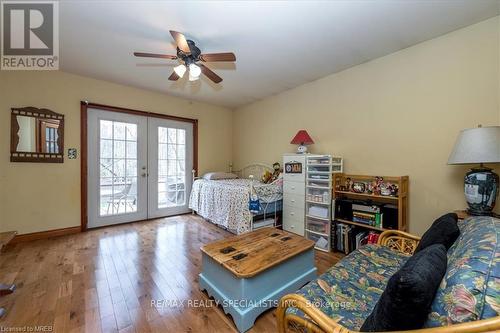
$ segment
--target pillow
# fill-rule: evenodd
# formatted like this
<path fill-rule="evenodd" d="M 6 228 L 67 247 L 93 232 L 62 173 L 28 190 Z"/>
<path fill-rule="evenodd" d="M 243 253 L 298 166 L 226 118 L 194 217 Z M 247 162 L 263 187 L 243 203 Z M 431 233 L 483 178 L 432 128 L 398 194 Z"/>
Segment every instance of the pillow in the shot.
<path fill-rule="evenodd" d="M 365 332 L 382 331 L 405 330 L 417 329 L 422 328 L 425 321 L 430 311 L 430 307 L 434 298 L 435 294 L 446 271 L 447 263 L 447 251 L 444 245 L 440 244 L 435 244 L 427 247 L 418 253 L 409 258 L 403 267 L 390 278 L 384 291 L 375 306 L 372 312 L 364 322 L 360 330 Z"/>
<path fill-rule="evenodd" d="M 458 218 L 456 213 L 449 213 L 442 216 L 435 220 L 431 227 L 425 232 L 420 241 L 415 251 L 415 253 L 419 252 L 426 247 L 433 244 L 442 244 L 448 249 L 451 247 L 460 234 L 460 231 L 457 225 Z"/>
<path fill-rule="evenodd" d="M 211 172 L 203 175 L 203 179 L 208 180 L 214 180 L 233 179 L 238 178 L 237 175 L 236 175 L 232 173 L 220 172 Z"/>

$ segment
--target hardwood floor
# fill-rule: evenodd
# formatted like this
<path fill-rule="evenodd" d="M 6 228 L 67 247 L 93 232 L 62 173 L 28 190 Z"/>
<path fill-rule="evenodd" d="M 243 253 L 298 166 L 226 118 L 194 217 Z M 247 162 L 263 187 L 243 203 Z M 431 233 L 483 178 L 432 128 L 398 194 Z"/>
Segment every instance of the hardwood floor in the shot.
<path fill-rule="evenodd" d="M 53 326 L 55 332 L 237 332 L 230 316 L 225 315 L 221 307 L 212 306 L 207 294 L 198 290 L 198 274 L 201 269 L 201 256 L 200 247 L 205 244 L 231 235 L 196 216 L 185 215 L 176 217 L 109 227 L 72 235 L 9 246 L 0 258 L 0 281 L 17 284 L 17 289 L 13 294 L 0 298 L 0 306 L 7 308 L 7 315 L 0 320 L 0 328 L 15 327 Z M 260 316 L 250 332 L 273 332 L 277 329 L 273 308 Z M 338 260 L 338 255 L 316 252 L 316 264 L 321 274 Z M 153 300 L 166 300 L 169 306 L 152 305 Z"/>

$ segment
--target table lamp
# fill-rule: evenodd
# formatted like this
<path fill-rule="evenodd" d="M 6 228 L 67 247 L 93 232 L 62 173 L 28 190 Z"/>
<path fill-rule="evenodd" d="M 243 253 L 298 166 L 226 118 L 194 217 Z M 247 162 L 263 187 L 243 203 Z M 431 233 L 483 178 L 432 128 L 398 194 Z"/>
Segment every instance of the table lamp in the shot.
<path fill-rule="evenodd" d="M 466 129 L 460 132 L 447 164 L 479 164 L 479 166 L 471 169 L 465 176 L 465 197 L 469 207 L 468 213 L 472 215 L 492 215 L 493 210 L 498 192 L 499 179 L 498 175 L 489 168 L 485 167 L 482 163 L 500 163 L 500 126 L 482 127 L 480 124 L 478 128 Z"/>
<path fill-rule="evenodd" d="M 305 145 L 313 144 L 314 142 L 307 132 L 306 130 L 299 130 L 295 136 L 290 143 L 293 144 L 299 144 L 297 151 L 298 154 L 302 154 L 307 152 L 307 146 Z"/>

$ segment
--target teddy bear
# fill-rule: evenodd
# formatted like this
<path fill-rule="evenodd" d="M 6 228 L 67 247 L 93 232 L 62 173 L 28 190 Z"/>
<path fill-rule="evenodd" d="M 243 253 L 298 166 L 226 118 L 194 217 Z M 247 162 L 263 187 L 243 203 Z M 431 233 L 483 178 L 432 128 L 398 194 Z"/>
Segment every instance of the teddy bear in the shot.
<path fill-rule="evenodd" d="M 274 170 L 272 174 L 272 181 L 274 181 L 278 179 L 282 171 L 281 168 L 280 163 L 276 162 L 273 165 L 273 170 Z"/>
<path fill-rule="evenodd" d="M 269 171 L 266 170 L 263 174 L 261 178 L 261 182 L 267 184 L 271 182 L 272 180 L 272 178 L 273 174 Z"/>

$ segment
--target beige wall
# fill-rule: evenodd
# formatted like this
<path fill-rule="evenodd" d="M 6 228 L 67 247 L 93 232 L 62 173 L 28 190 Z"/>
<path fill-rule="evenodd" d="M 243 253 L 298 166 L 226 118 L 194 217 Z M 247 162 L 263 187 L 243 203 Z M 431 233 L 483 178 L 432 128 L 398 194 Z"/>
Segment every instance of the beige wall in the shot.
<path fill-rule="evenodd" d="M 479 124 L 488 125 L 500 124 L 499 97 L 499 18 L 494 18 L 307 84 L 236 110 L 233 119 L 233 157 L 236 168 L 254 161 L 267 162 L 279 161 L 284 152 L 294 152 L 295 146 L 288 144 L 298 129 L 306 129 L 316 142 L 311 148 L 311 152 L 336 154 L 345 157 L 345 171 L 349 173 L 379 175 L 410 175 L 410 232 L 421 234 L 440 213 L 467 207 L 463 197 L 463 177 L 468 167 L 446 165 L 447 159 L 459 131 Z"/>
<path fill-rule="evenodd" d="M 60 72 L 12 72 L 0 71 L 0 78 L 0 176 L 0 231 L 16 230 L 20 233 L 28 233 L 80 225 L 80 157 L 76 160 L 67 160 L 61 164 L 9 163 L 10 139 L 10 107 L 32 106 L 48 108 L 65 115 L 65 148 L 76 147 L 80 153 L 80 101 L 84 100 L 104 104 L 199 119 L 199 166 L 201 173 L 210 170 L 226 170 L 231 160 L 232 112 L 224 108 L 185 100 L 165 95 Z"/>
<path fill-rule="evenodd" d="M 500 87 L 499 83 L 500 45 L 500 21 L 494 18 L 361 65 L 238 109 L 233 113 L 228 109 L 60 72 L 0 72 L 0 167 L 0 230 L 14 230 L 25 233 L 77 226 L 80 222 L 80 160 L 65 160 L 64 164 L 9 163 L 10 108 L 26 106 L 45 107 L 66 115 L 65 147 L 80 148 L 79 100 L 195 118 L 199 118 L 199 166 L 201 172 L 226 169 L 231 160 L 236 168 L 252 162 L 271 162 L 281 159 L 282 153 L 294 151 L 295 147 L 288 143 L 298 129 L 306 128 L 317 143 L 311 147 L 311 152 L 332 153 L 345 157 L 345 172 L 381 175 L 410 175 L 410 231 L 421 234 L 436 216 L 446 211 L 465 207 L 462 178 L 468 167 L 445 165 L 459 130 L 479 124 L 487 125 L 500 124 Z"/>

